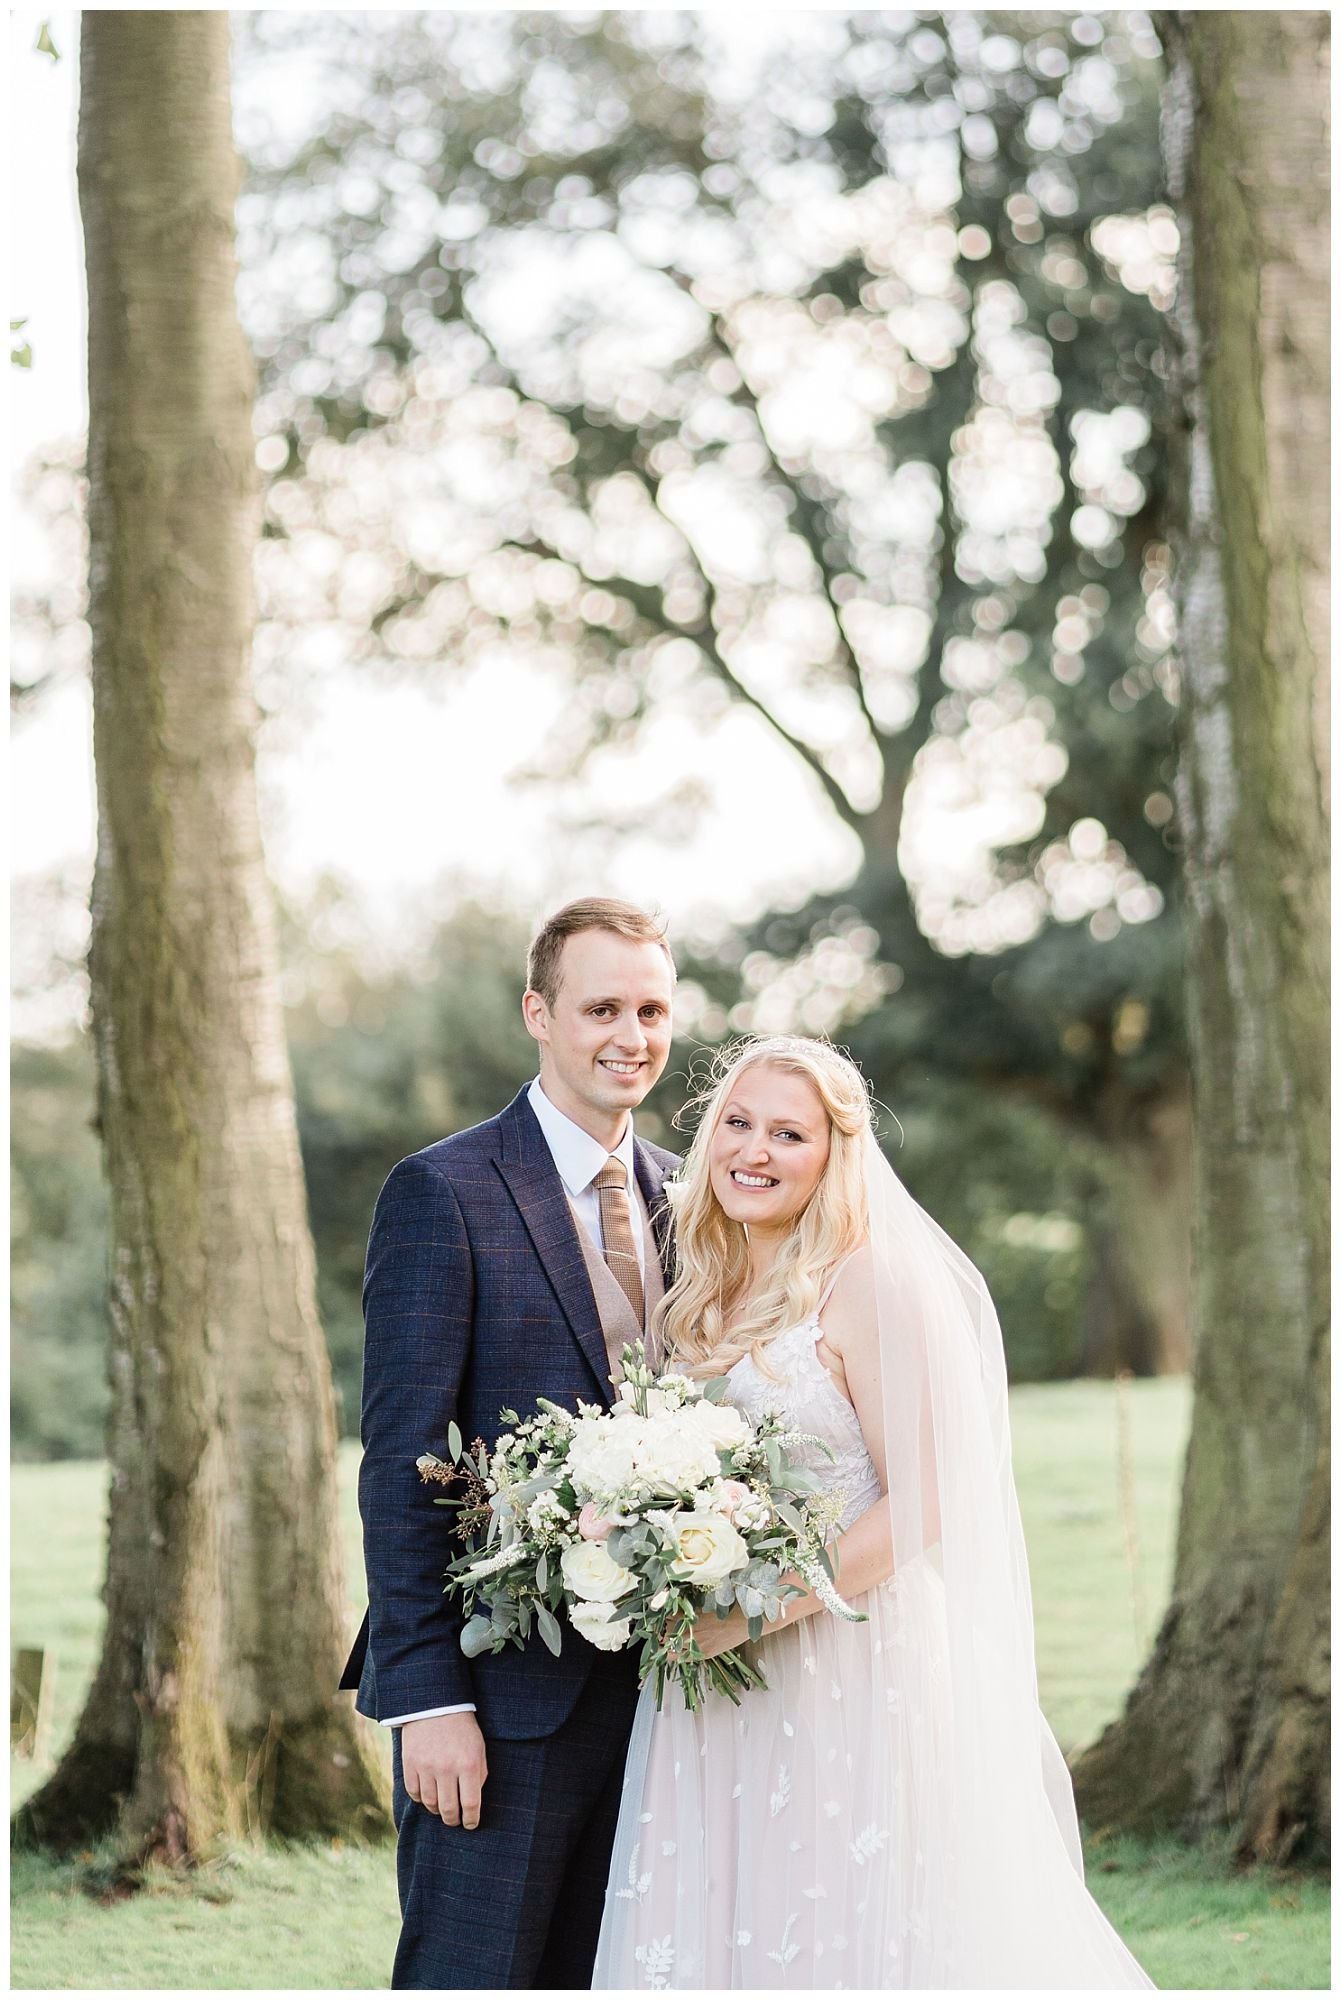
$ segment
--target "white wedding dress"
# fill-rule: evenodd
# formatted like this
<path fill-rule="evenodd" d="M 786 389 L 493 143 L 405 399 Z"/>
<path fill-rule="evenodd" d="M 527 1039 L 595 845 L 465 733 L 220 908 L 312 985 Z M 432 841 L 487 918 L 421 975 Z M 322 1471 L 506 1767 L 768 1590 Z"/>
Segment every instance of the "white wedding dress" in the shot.
<path fill-rule="evenodd" d="M 852 1623 L 822 1612 L 768 1636 L 753 1651 L 769 1687 L 744 1694 L 740 1706 L 711 1693 L 695 1715 L 672 1688 L 659 1715 L 645 1687 L 634 1724 L 593 1983 L 596 1989 L 887 1988 L 982 1986 L 1132 1987 L 1150 1984 L 1089 1897 L 1051 1811 L 1022 1811 L 1016 1833 L 1034 1853 L 1009 1856 L 1002 1883 L 984 1883 L 965 1911 L 944 1822 L 943 1734 L 951 1728 L 944 1591 L 933 1550 L 854 1602 L 869 1622 Z M 728 1398 L 754 1421 L 770 1408 L 832 1447 L 833 1460 L 813 1449 L 799 1454 L 826 1488 L 842 1488 L 844 1529 L 880 1500 L 880 1487 L 856 1414 L 817 1354 L 819 1312 L 768 1344 L 772 1381 L 746 1355 L 730 1370 Z M 1035 1890 L 1042 1924 L 1006 1916 L 1023 1879 Z"/>

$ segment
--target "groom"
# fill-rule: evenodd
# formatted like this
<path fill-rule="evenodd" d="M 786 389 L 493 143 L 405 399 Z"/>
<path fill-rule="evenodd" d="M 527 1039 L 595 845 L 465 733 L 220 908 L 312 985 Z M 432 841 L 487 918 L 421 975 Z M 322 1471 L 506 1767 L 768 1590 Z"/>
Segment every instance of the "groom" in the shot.
<path fill-rule="evenodd" d="M 564 1403 L 611 1401 L 610 1376 L 625 1340 L 640 1339 L 666 1281 L 666 1208 L 661 1185 L 675 1157 L 634 1138 L 631 1114 L 659 1077 L 669 1054 L 674 965 L 662 930 L 651 916 L 624 902 L 586 898 L 551 916 L 530 947 L 523 1015 L 540 1053 L 539 1076 L 496 1117 L 400 1161 L 381 1191 L 372 1224 L 364 1289 L 366 1329 L 360 1481 L 369 1610 L 341 1684 L 358 1687 L 358 1709 L 393 1728 L 393 1791 L 402 1928 L 391 1984 L 397 1988 L 589 1988 L 636 1695 L 635 1654 L 598 1652 L 567 1626 L 559 1658 L 537 1644 L 467 1661 L 458 1644 L 462 1618 L 443 1593 L 452 1515 L 417 1478 L 416 1458 L 445 1448 L 448 1424 L 492 1444 L 505 1406 L 527 1414 L 540 1394 Z"/>

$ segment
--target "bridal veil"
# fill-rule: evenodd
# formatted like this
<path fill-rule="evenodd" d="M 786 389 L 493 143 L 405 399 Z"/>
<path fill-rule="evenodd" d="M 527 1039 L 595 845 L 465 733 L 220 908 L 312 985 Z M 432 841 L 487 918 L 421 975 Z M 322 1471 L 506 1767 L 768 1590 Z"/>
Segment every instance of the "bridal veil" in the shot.
<path fill-rule="evenodd" d="M 867 1136 L 866 1171 L 894 1561 L 895 1645 L 880 1660 L 889 1738 L 870 1752 L 888 1776 L 887 1811 L 897 1875 L 890 1892 L 905 1941 L 897 1986 L 1133 1988 L 1151 1984 L 1085 1889 L 1081 1847 L 1069 1773 L 1039 1705 L 1027 1560 L 1011 1465 L 1005 1360 L 1000 1324 L 984 1281 L 972 1263 L 904 1189 L 871 1133 Z"/>

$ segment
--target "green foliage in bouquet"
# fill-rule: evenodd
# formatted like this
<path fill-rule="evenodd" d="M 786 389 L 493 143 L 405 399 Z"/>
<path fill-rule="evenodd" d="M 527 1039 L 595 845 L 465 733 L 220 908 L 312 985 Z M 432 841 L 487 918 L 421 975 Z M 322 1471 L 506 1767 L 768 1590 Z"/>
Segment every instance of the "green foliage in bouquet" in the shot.
<path fill-rule="evenodd" d="M 460 1643 L 468 1658 L 529 1642 L 535 1632 L 556 1656 L 562 1647 L 561 1610 L 575 1631 L 603 1651 L 640 1645 L 639 1684 L 654 1678 L 658 1709 L 669 1681 L 677 1681 L 691 1710 L 700 1704 L 706 1686 L 738 1703 L 742 1691 L 767 1685 L 756 1664 L 736 1648 L 706 1659 L 696 1636 L 700 1619 L 743 1611 L 751 1641 L 795 1598 L 811 1588 L 834 1615 L 860 1618 L 838 1595 L 826 1539 L 841 1514 L 843 1495 L 819 1491 L 814 1476 L 795 1456 L 798 1447 L 830 1448 L 770 1413 L 755 1427 L 725 1401 L 726 1378 L 697 1382 L 674 1371 L 656 1375 L 635 1347 L 626 1346 L 621 1359 L 624 1379 L 612 1410 L 579 1402 L 576 1414 L 543 1397 L 524 1421 L 513 1409 L 499 1413 L 505 1426 L 490 1453 L 478 1439 L 467 1454 L 456 1425 L 448 1427 L 449 1462 L 429 1452 L 417 1461 L 422 1479 L 458 1489 L 438 1502 L 455 1507 L 465 1552 L 449 1566 L 446 1589 L 459 1595 L 466 1617 Z"/>

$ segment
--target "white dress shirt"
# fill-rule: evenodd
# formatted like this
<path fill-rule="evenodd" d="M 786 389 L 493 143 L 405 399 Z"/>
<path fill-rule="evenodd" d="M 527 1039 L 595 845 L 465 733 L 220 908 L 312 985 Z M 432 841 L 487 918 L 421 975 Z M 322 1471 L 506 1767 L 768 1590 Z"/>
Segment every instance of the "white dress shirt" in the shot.
<path fill-rule="evenodd" d="M 556 1107 L 544 1093 L 538 1076 L 529 1087 L 528 1102 L 536 1117 L 566 1191 L 584 1227 L 603 1254 L 604 1248 L 599 1194 L 592 1183 L 612 1157 L 624 1164 L 631 1214 L 637 1214 L 634 1174 L 634 1124 L 630 1115 L 620 1142 L 611 1152 Z M 474 1703 L 450 1705 L 383 1720 L 386 1727 L 398 1727 L 407 1722 L 444 1714 L 474 1711 Z M 641 1274 L 645 1282 L 645 1245 L 642 1227 L 633 1227 L 633 1236 Z"/>
<path fill-rule="evenodd" d="M 538 1077 L 530 1086 L 527 1099 L 539 1123 L 567 1193 L 581 1221 L 599 1250 L 604 1253 L 600 1198 L 593 1183 L 610 1159 L 616 1159 L 624 1166 L 631 1217 L 638 1215 L 634 1173 L 634 1136 L 632 1116 L 627 1119 L 621 1142 L 611 1151 L 554 1106 L 544 1092 Z M 645 1246 L 643 1229 L 635 1224 L 632 1232 L 641 1275 L 645 1283 Z"/>

